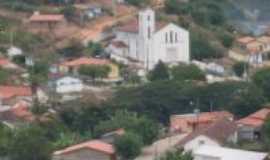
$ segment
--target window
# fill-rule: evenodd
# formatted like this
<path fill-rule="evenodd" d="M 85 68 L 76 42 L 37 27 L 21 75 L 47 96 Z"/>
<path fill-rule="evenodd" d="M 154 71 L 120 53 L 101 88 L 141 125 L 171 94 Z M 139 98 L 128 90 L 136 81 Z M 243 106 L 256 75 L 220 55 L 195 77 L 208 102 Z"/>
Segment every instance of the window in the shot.
<path fill-rule="evenodd" d="M 199 143 L 199 145 L 204 145 L 205 143 L 205 141 L 204 140 L 200 140 Z"/>
<path fill-rule="evenodd" d="M 179 34 L 175 33 L 175 42 L 178 43 L 178 35 Z"/>
<path fill-rule="evenodd" d="M 151 29 L 152 28 L 148 27 L 148 39 L 152 38 L 151 37 Z"/>
<path fill-rule="evenodd" d="M 149 22 L 151 19 L 150 14 L 147 19 L 148 19 Z"/>
<path fill-rule="evenodd" d="M 170 43 L 173 43 L 173 31 L 170 31 Z"/>
<path fill-rule="evenodd" d="M 165 42 L 168 43 L 168 33 L 166 33 L 165 36 Z"/>

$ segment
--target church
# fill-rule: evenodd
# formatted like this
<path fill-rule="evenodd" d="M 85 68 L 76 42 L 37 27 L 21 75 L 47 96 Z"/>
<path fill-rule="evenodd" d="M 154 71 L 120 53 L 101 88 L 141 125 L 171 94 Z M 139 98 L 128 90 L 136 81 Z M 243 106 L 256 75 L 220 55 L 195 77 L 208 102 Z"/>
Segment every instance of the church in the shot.
<path fill-rule="evenodd" d="M 156 23 L 155 11 L 149 8 L 139 12 L 138 18 L 133 20 L 128 23 L 117 28 L 115 32 L 115 37 L 106 50 L 110 53 L 111 58 L 117 61 L 127 64 L 134 62 L 138 64 L 144 69 L 149 70 L 153 69 L 156 64 L 161 61 L 169 65 L 173 65 L 181 62 L 185 63 L 189 63 L 190 59 L 190 45 L 189 32 L 186 30 L 172 23 Z"/>

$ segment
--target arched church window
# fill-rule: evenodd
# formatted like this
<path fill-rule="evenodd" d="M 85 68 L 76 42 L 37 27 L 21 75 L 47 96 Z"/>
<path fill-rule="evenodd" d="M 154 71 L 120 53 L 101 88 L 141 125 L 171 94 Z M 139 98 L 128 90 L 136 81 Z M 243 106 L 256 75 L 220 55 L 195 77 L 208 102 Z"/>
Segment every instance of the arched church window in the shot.
<path fill-rule="evenodd" d="M 152 38 L 151 37 L 151 29 L 152 28 L 148 27 L 148 39 Z"/>
<path fill-rule="evenodd" d="M 173 31 L 170 31 L 170 43 L 173 43 Z"/>
<path fill-rule="evenodd" d="M 165 38 L 165 42 L 168 43 L 168 33 L 166 31 Z"/>
<path fill-rule="evenodd" d="M 176 31 L 175 36 L 175 42 L 178 43 L 178 35 Z"/>

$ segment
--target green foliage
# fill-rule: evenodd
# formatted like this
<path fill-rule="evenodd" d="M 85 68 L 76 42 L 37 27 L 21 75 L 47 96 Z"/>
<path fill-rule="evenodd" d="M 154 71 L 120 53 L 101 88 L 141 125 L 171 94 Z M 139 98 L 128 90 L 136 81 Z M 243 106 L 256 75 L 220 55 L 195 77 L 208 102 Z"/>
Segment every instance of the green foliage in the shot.
<path fill-rule="evenodd" d="M 259 70 L 252 76 L 252 78 L 254 83 L 260 88 L 264 91 L 264 95 L 269 99 L 270 99 L 270 82 L 269 84 L 270 76 L 270 68 L 264 68 Z"/>
<path fill-rule="evenodd" d="M 34 66 L 29 67 L 28 70 L 30 75 L 29 79 L 31 84 L 35 86 L 36 85 L 42 84 L 46 82 L 47 82 L 48 78 L 49 69 L 49 65 L 45 62 L 43 62 L 39 61 L 41 62 L 36 62 L 34 65 Z"/>
<path fill-rule="evenodd" d="M 199 34 L 195 34 L 197 33 L 191 35 L 191 47 L 192 45 L 191 51 L 191 55 L 192 59 L 200 60 L 212 58 L 220 58 L 224 55 L 222 55 L 223 52 L 221 51 L 215 46 L 205 39 L 205 37 Z"/>
<path fill-rule="evenodd" d="M 13 57 L 12 60 L 13 62 L 21 66 L 25 66 L 25 56 L 23 55 L 17 55 Z"/>
<path fill-rule="evenodd" d="M 133 133 L 127 133 L 122 136 L 117 138 L 114 144 L 115 147 L 118 154 L 124 159 L 132 159 L 139 155 L 141 153 L 142 143 L 142 142 L 139 136 Z"/>
<path fill-rule="evenodd" d="M 229 48 L 231 48 L 234 42 L 234 40 L 233 36 L 227 33 L 221 33 L 223 32 L 219 33 L 218 37 L 221 41 L 221 43 L 222 43 L 224 47 Z"/>
<path fill-rule="evenodd" d="M 171 69 L 173 79 L 176 80 L 180 81 L 193 80 L 200 80 L 204 81 L 205 79 L 205 73 L 196 66 L 194 65 L 189 65 L 181 64 L 177 66 L 176 66 Z"/>
<path fill-rule="evenodd" d="M 138 6 L 143 6 L 149 4 L 150 0 L 127 0 L 127 4 L 128 3 L 132 5 L 136 6 L 140 7 Z"/>
<path fill-rule="evenodd" d="M 28 127 L 21 128 L 17 130 L 14 136 L 11 140 L 10 145 L 9 152 L 8 157 L 9 155 L 10 160 L 38 160 L 36 159 L 43 160 L 50 160 L 51 158 L 52 150 L 51 145 L 48 141 L 44 136 L 40 128 L 28 126 Z"/>
<path fill-rule="evenodd" d="M 11 130 L 1 123 L 0 124 L 0 157 L 4 157 L 7 156 L 9 148 L 8 149 L 10 141 L 12 137 L 11 137 L 12 135 Z"/>
<path fill-rule="evenodd" d="M 88 76 L 92 78 L 94 81 L 98 78 L 104 78 L 108 77 L 108 75 L 110 71 L 110 67 L 106 65 L 101 66 L 99 65 L 83 65 L 85 66 L 81 66 L 78 71 L 80 75 Z"/>
<path fill-rule="evenodd" d="M 267 119 L 264 125 L 263 126 L 262 130 L 263 138 L 263 142 L 266 148 L 269 149 L 270 149 L 270 119 Z"/>
<path fill-rule="evenodd" d="M 0 84 L 2 84 L 6 83 L 9 77 L 10 73 L 7 71 L 1 68 L 0 69 Z"/>
<path fill-rule="evenodd" d="M 172 150 L 174 151 L 169 151 L 164 154 L 166 155 L 164 155 L 160 158 L 158 159 L 161 160 L 193 160 L 193 158 L 191 154 L 192 153 L 184 153 L 183 150 Z"/>
<path fill-rule="evenodd" d="M 123 89 L 116 92 L 115 96 L 110 103 L 110 105 L 116 106 L 145 115 L 146 117 L 154 119 L 164 124 L 168 123 L 170 115 L 177 113 L 190 113 L 196 108 L 200 108 L 201 111 L 210 111 L 210 104 L 213 103 L 213 110 L 227 110 L 235 114 L 240 117 L 245 116 L 258 110 L 265 101 L 265 99 L 261 90 L 255 86 L 249 83 L 239 82 L 226 82 L 201 85 L 196 85 L 196 83 L 171 81 L 159 81 L 150 83 L 137 87 Z M 191 105 L 192 102 L 198 105 Z"/>
<path fill-rule="evenodd" d="M 108 120 L 102 121 L 97 125 L 95 129 L 96 135 L 100 135 L 120 128 L 124 128 L 126 132 L 132 132 L 136 134 L 141 137 L 143 144 L 150 144 L 157 138 L 159 130 L 159 127 L 156 122 L 153 121 L 145 117 L 141 117 L 137 116 L 137 114 L 131 112 L 123 111 L 117 111 L 114 116 L 113 116 Z"/>
<path fill-rule="evenodd" d="M 61 13 L 65 15 L 64 16 L 68 19 L 71 19 L 75 17 L 76 8 L 72 5 L 68 5 L 66 6 L 62 9 Z"/>
<path fill-rule="evenodd" d="M 82 44 L 80 42 L 73 40 L 75 41 L 72 41 L 70 45 L 62 49 L 58 50 L 58 54 L 59 53 L 66 57 L 76 57 L 76 58 L 80 56 L 82 56 L 83 48 Z"/>
<path fill-rule="evenodd" d="M 158 64 L 156 64 L 155 68 L 151 71 L 150 72 L 148 76 L 148 79 L 151 81 L 155 81 L 168 80 L 170 77 L 169 73 L 168 68 L 162 61 L 159 61 Z"/>
<path fill-rule="evenodd" d="M 248 65 L 247 63 L 243 62 L 237 62 L 239 63 L 235 63 L 233 66 L 233 70 L 235 74 L 239 77 L 242 77 L 243 76 L 245 71 L 247 71 L 249 66 Z"/>
<path fill-rule="evenodd" d="M 100 43 L 93 42 L 89 42 L 86 49 L 87 54 L 88 54 L 92 56 L 99 56 L 103 54 L 104 53 L 104 49 Z"/>

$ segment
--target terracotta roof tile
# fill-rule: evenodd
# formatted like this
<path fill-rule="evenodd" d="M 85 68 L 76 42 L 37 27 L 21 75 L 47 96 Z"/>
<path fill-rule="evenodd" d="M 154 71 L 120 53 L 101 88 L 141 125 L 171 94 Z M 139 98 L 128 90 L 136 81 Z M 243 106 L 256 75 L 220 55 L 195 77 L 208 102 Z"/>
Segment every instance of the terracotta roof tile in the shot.
<path fill-rule="evenodd" d="M 30 87 L 26 86 L 0 86 L 0 98 L 5 99 L 6 99 L 19 96 L 32 96 L 32 91 Z"/>
<path fill-rule="evenodd" d="M 261 127 L 264 123 L 267 118 L 269 118 L 270 114 L 270 108 L 264 108 L 250 115 L 249 116 L 239 120 L 237 123 L 239 124 L 252 126 L 255 127 Z"/>
<path fill-rule="evenodd" d="M 98 151 L 104 153 L 104 154 L 113 155 L 115 154 L 115 151 L 112 145 L 101 141 L 99 140 L 92 140 L 87 142 L 79 144 L 66 148 L 65 149 L 54 152 L 54 155 L 61 155 L 66 154 L 77 151 L 82 149 L 86 149 Z"/>
<path fill-rule="evenodd" d="M 184 145 L 195 138 L 201 135 L 207 136 L 207 137 L 217 141 L 218 143 L 222 144 L 226 142 L 227 138 L 236 132 L 237 128 L 237 127 L 236 123 L 232 121 L 225 118 L 224 119 L 220 119 L 220 120 L 214 123 L 207 127 L 201 128 L 199 128 L 193 132 L 188 135 L 177 144 L 178 146 L 182 146 Z"/>
<path fill-rule="evenodd" d="M 248 36 L 244 37 L 242 37 L 238 39 L 237 38 L 237 42 L 244 44 L 247 44 L 255 40 L 255 38 Z"/>
<path fill-rule="evenodd" d="M 30 18 L 29 20 L 32 22 L 56 22 L 63 21 L 64 19 L 64 15 L 60 14 L 42 14 L 44 15 L 40 14 L 33 14 Z"/>
<path fill-rule="evenodd" d="M 66 61 L 63 63 L 59 65 L 66 66 L 74 66 L 89 65 L 106 65 L 111 63 L 109 61 L 105 59 L 90 58 L 84 57 L 79 58 L 74 60 L 68 61 Z"/>

